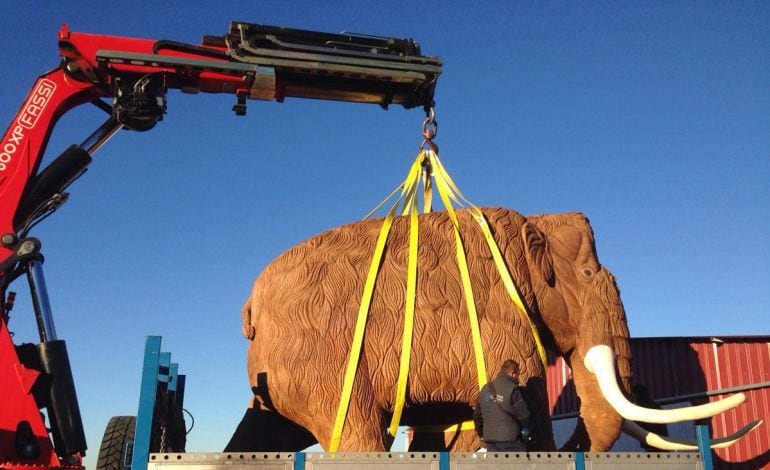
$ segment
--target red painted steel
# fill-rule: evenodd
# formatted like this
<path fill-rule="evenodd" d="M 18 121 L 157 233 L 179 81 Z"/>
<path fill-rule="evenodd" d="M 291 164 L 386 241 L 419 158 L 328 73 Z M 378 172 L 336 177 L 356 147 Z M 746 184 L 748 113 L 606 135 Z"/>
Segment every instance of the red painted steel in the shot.
<path fill-rule="evenodd" d="M 9 468 L 14 465 L 17 460 L 14 446 L 17 427 L 20 422 L 26 421 L 32 431 L 39 450 L 37 457 L 24 460 L 27 466 L 58 467 L 59 462 L 48 437 L 48 433 L 37 406 L 32 396 L 32 387 L 39 373 L 22 365 L 18 357 L 4 318 L 0 314 L 0 390 L 3 403 L 0 407 L 0 468 Z"/>
<path fill-rule="evenodd" d="M 632 338 L 631 343 L 633 358 L 634 384 L 643 384 L 648 390 L 652 398 L 658 401 L 709 391 L 723 390 L 735 387 L 744 387 L 770 382 L 770 336 L 747 336 L 743 337 L 719 337 Z M 770 387 L 766 386 L 744 392 L 747 398 L 746 403 L 733 410 L 710 420 L 712 438 L 731 434 L 753 420 L 762 419 L 765 423 L 730 447 L 715 451 L 714 464 L 715 469 L 749 469 L 770 468 Z M 569 369 L 561 358 L 550 358 L 548 370 L 548 389 L 551 412 L 553 416 L 576 413 L 577 403 Z M 726 395 L 695 399 L 682 401 L 678 406 L 703 403 L 716 400 Z"/>
<path fill-rule="evenodd" d="M 70 32 L 65 24 L 59 33 L 59 54 L 63 60 L 60 67 L 39 77 L 5 133 L 0 138 L 0 235 L 14 235 L 0 244 L 0 263 L 0 280 L 0 417 L 0 468 L 35 466 L 59 467 L 80 456 L 58 456 L 52 446 L 32 388 L 37 375 L 21 363 L 6 324 L 8 320 L 4 315 L 5 289 L 19 260 L 11 256 L 25 256 L 31 253 L 14 253 L 16 242 L 8 243 L 24 231 L 25 220 L 15 220 L 26 194 L 35 194 L 35 184 L 56 179 L 38 171 L 51 133 L 57 120 L 70 109 L 89 102 L 100 103 L 101 109 L 108 106 L 101 98 L 122 96 L 121 86 L 142 84 L 152 90 L 154 86 L 193 92 L 234 94 L 240 100 L 246 98 L 282 100 L 284 96 L 331 99 L 343 101 L 367 101 L 361 95 L 361 82 L 376 80 L 369 73 L 353 74 L 350 84 L 332 86 L 321 80 L 316 90 L 303 79 L 293 86 L 286 77 L 281 77 L 267 89 L 256 64 L 237 63 L 228 57 L 224 46 L 203 45 L 166 48 L 153 40 Z M 152 118 L 160 119 L 165 108 L 159 105 L 151 110 L 155 115 L 139 116 L 140 127 L 153 126 Z M 391 95 L 388 85 L 398 83 L 390 77 L 372 84 L 373 93 Z M 32 444 L 16 454 L 16 437 L 32 434 L 26 442 L 39 444 L 38 457 Z M 361 59 L 360 66 L 375 71 L 377 60 Z M 164 94 L 152 92 L 140 100 L 163 100 Z M 314 72 L 326 72 L 315 60 L 307 62 Z M 127 121 L 116 118 L 108 128 L 115 130 Z M 158 85 L 145 81 L 138 76 L 157 78 Z M 54 167 L 54 172 L 66 177 L 63 167 Z M 266 76 L 272 78 L 273 67 L 269 67 Z M 159 46 L 164 54 L 154 54 Z M 19 448 L 26 441 L 19 437 Z M 114 60 L 106 64 L 106 56 Z M 132 108 L 141 106 L 130 102 Z M 43 189 L 62 189 L 51 186 Z M 55 181 L 63 185 L 69 181 Z"/>

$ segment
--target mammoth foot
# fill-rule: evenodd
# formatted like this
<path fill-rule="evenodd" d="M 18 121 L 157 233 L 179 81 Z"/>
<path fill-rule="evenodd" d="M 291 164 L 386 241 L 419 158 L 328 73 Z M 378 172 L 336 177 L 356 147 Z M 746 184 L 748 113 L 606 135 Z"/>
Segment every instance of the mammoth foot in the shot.
<path fill-rule="evenodd" d="M 230 441 L 224 450 L 226 452 L 259 452 L 263 451 L 296 452 L 301 451 L 317 442 L 316 438 L 307 430 L 274 411 L 254 408 L 248 408 Z"/>

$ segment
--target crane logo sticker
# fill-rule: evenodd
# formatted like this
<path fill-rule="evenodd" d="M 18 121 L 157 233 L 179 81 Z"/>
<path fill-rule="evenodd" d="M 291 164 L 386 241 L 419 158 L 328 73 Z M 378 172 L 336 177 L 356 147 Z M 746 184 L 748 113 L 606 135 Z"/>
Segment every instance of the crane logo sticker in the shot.
<path fill-rule="evenodd" d="M 34 128 L 37 122 L 39 117 L 43 112 L 50 100 L 56 88 L 56 84 L 52 81 L 47 79 L 41 79 L 39 83 L 32 93 L 20 112 L 16 121 L 7 138 L 0 147 L 0 171 L 5 171 L 15 155 L 23 145 L 25 137 L 25 130 L 30 130 Z"/>

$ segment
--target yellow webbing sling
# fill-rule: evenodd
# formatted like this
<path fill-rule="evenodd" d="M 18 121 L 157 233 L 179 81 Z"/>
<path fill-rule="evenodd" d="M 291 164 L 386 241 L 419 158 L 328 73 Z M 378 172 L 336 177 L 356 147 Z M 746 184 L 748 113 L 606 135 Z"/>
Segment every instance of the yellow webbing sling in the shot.
<path fill-rule="evenodd" d="M 336 416 L 329 451 L 334 453 L 338 450 L 359 360 L 369 308 L 380 263 L 388 235 L 399 203 L 404 199 L 401 214 L 410 216 L 410 234 L 405 303 L 404 330 L 393 415 L 388 432 L 395 437 L 404 406 L 413 332 L 416 288 L 418 233 L 417 192 L 422 167 L 426 168 L 423 174 L 423 185 L 424 213 L 431 212 L 432 194 L 431 178 L 435 179 L 436 187 L 452 221 L 455 238 L 456 256 L 461 277 L 465 301 L 468 310 L 479 388 L 483 387 L 487 379 L 479 326 L 466 258 L 459 227 L 459 222 L 451 201 L 463 206 L 460 199 L 469 205 L 474 218 L 481 228 L 505 287 L 512 300 L 526 318 L 533 332 L 540 358 L 545 369 L 547 363 L 544 349 L 538 333 L 518 292 L 482 212 L 465 198 L 449 176 L 434 151 L 423 149 L 414 162 L 405 181 L 363 219 L 369 218 L 401 189 L 401 194 L 392 206 L 383 222 L 369 269 L 356 322 L 352 344 L 343 383 L 343 389 Z M 446 431 L 473 429 L 473 422 L 465 422 L 461 424 L 441 428 Z"/>
<path fill-rule="evenodd" d="M 436 169 L 439 174 L 435 179 L 445 182 L 452 192 L 468 205 L 484 236 L 504 285 L 510 298 L 527 320 L 533 334 L 540 359 L 545 370 L 547 367 L 547 359 L 545 350 L 535 325 L 532 320 L 528 310 L 523 302 L 507 267 L 503 257 L 497 244 L 493 237 L 486 218 L 479 208 L 472 204 L 463 196 L 446 171 L 435 153 L 431 155 L 432 166 Z M 459 203 L 459 202 L 454 196 L 452 199 Z"/>
<path fill-rule="evenodd" d="M 427 151 L 431 164 L 434 169 L 434 175 L 437 189 L 452 222 L 455 238 L 456 257 L 461 278 L 466 306 L 468 311 L 472 342 L 474 350 L 479 390 L 485 385 L 487 380 L 486 371 L 477 313 L 463 244 L 459 228 L 459 221 L 452 205 L 451 200 L 457 201 L 451 188 L 451 180 L 447 179 L 446 173 L 441 171 L 440 163 L 435 152 Z M 439 170 L 437 174 L 435 170 Z"/>
<path fill-rule="evenodd" d="M 411 349 L 413 332 L 416 291 L 418 238 L 418 218 L 416 190 L 417 186 L 415 183 L 413 193 L 408 201 L 409 205 L 407 209 L 410 215 L 410 228 L 406 291 L 405 298 L 404 327 L 399 370 L 393 414 L 389 428 L 390 435 L 395 437 L 405 401 L 405 397 L 411 354 Z"/>
<path fill-rule="evenodd" d="M 401 188 L 401 195 L 393 205 L 385 218 L 376 243 L 374 253 L 370 265 L 358 313 L 350 352 L 343 382 L 343 389 L 336 416 L 329 451 L 336 452 L 338 448 L 348 409 L 364 336 L 365 327 L 374 286 L 388 233 L 389 233 L 398 204 L 405 195 L 410 196 L 416 189 L 419 178 L 422 159 L 418 157 L 410 170 L 406 180 L 385 200 L 375 208 L 373 213 Z"/>

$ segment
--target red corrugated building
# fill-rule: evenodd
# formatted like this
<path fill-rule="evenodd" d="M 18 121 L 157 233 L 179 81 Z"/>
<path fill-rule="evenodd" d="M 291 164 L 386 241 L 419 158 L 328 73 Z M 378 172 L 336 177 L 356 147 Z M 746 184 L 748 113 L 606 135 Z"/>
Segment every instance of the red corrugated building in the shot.
<path fill-rule="evenodd" d="M 737 408 L 712 419 L 710 423 L 712 437 L 722 437 L 733 433 L 751 421 L 759 419 L 764 421 L 762 425 L 729 448 L 715 451 L 714 465 L 715 469 L 751 469 L 770 468 L 770 336 L 745 336 L 741 337 L 688 337 L 632 338 L 631 343 L 633 355 L 634 385 L 643 384 L 653 399 L 664 408 L 673 408 L 713 401 L 722 396 L 740 391 L 746 394 L 747 401 Z M 571 434 L 576 419 L 577 401 L 569 369 L 559 357 L 548 368 L 548 389 L 557 446 L 562 444 Z M 667 425 L 667 433 L 672 437 L 695 439 L 694 422 Z M 635 440 L 623 436 L 613 447 L 612 451 L 637 451 L 641 449 Z"/>

